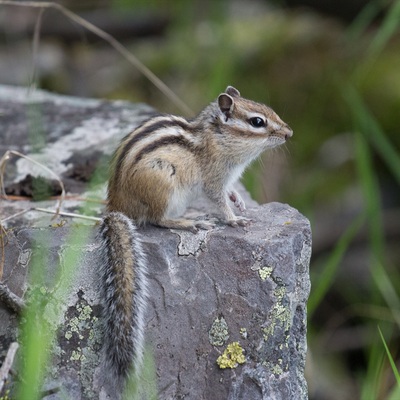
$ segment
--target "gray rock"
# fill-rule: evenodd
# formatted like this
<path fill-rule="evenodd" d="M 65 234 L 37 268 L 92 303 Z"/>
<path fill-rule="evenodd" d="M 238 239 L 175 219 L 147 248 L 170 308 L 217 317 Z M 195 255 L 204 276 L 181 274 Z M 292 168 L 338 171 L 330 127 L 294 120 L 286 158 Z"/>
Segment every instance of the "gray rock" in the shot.
<path fill-rule="evenodd" d="M 310 289 L 309 264 L 311 249 L 311 234 L 309 222 L 293 208 L 276 202 L 260 206 L 247 197 L 248 210 L 244 214 L 254 221 L 246 228 L 233 228 L 219 224 L 215 229 L 194 234 L 176 230 L 172 231 L 153 227 L 141 228 L 143 244 L 148 256 L 150 296 L 146 319 L 146 345 L 144 371 L 139 382 L 139 398 L 181 399 L 308 399 L 304 373 L 306 346 L 306 303 Z M 16 295 L 26 299 L 36 288 L 41 299 L 39 317 L 49 332 L 58 332 L 49 336 L 52 347 L 53 361 L 47 369 L 44 387 L 46 399 L 61 399 L 65 395 L 73 399 L 116 398 L 119 388 L 114 388 L 108 381 L 101 354 L 101 335 L 99 330 L 98 265 L 98 245 L 94 238 L 96 227 L 76 219 L 55 225 L 46 214 L 35 211 L 8 220 L 2 224 L 8 229 L 4 252 L 0 245 L 0 260 L 5 257 L 2 282 Z M 149 107 L 120 102 L 74 99 L 36 91 L 28 100 L 23 89 L 0 86 L 0 109 L 6 140 L 1 143 L 1 150 L 13 149 L 27 152 L 44 163 L 61 176 L 79 163 L 110 153 L 116 141 L 152 112 Z M 0 357 L 4 356 L 11 341 L 20 339 L 17 314 L 0 301 Z M 43 134 L 47 145 L 36 149 L 27 136 L 29 130 L 25 111 L 31 103 L 39 107 Z M 28 169 L 35 174 L 31 165 L 20 160 L 9 165 L 6 182 L 10 184 L 24 177 Z M 27 201 L 2 201 L 1 220 L 21 209 L 38 205 Z M 189 213 L 213 217 L 207 204 L 200 201 Z M 76 199 L 64 202 L 64 210 L 76 211 L 80 203 Z M 84 184 L 71 182 L 74 193 L 85 190 Z M 38 202 L 40 207 L 54 208 L 54 202 Z M 226 356 L 228 349 L 232 349 L 237 361 Z M 102 207 L 96 206 L 95 211 L 100 212 Z"/>

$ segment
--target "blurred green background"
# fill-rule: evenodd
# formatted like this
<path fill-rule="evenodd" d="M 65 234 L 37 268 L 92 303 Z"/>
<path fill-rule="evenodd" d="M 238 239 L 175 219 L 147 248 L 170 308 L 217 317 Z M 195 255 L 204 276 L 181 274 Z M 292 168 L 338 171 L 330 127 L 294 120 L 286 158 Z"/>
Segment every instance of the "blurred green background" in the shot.
<path fill-rule="evenodd" d="M 286 146 L 266 154 L 249 169 L 242 181 L 259 202 L 279 201 L 288 203 L 310 218 L 313 230 L 312 289 L 309 304 L 309 319 L 307 376 L 311 400 L 364 399 L 400 399 L 400 381 L 398 370 L 400 363 L 400 247 L 400 131 L 397 119 L 400 113 L 400 1 L 226 0 L 148 0 L 80 1 L 64 0 L 63 5 L 112 35 L 178 95 L 195 115 L 229 85 L 236 86 L 244 96 L 270 105 L 294 130 L 294 136 Z M 186 114 L 108 43 L 68 18 L 61 11 L 5 5 L 0 3 L 0 84 L 28 85 L 34 79 L 40 88 L 70 95 L 145 102 L 163 112 Z M 34 41 L 36 21 L 40 21 L 40 35 Z"/>

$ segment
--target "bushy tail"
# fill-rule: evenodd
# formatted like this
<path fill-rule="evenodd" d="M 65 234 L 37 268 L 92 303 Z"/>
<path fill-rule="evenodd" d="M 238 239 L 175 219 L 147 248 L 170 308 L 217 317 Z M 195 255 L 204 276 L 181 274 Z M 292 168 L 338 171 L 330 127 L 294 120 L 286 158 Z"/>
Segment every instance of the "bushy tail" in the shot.
<path fill-rule="evenodd" d="M 125 378 L 133 371 L 138 374 L 142 362 L 144 334 L 144 317 L 147 295 L 146 262 L 140 239 L 133 222 L 122 213 L 112 212 L 103 219 L 99 230 L 98 239 L 101 243 L 100 266 L 100 293 L 103 310 L 102 315 L 104 330 L 104 349 L 107 362 L 116 378 Z"/>

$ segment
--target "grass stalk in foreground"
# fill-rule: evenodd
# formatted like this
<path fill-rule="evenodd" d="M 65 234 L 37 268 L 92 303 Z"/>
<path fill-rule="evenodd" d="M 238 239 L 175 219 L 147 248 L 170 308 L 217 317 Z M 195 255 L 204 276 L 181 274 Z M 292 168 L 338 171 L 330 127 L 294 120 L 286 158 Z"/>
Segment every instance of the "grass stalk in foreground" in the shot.
<path fill-rule="evenodd" d="M 49 250 L 49 243 L 52 239 L 51 232 L 38 231 L 36 243 L 32 247 L 34 251 L 34 256 L 29 266 L 30 270 L 29 284 L 31 288 L 28 293 L 28 305 L 24 313 L 24 321 L 21 327 L 22 346 L 19 356 L 20 364 L 19 372 L 21 379 L 18 385 L 16 398 L 34 400 L 42 398 L 41 392 L 47 373 L 47 369 L 50 364 L 53 347 L 56 341 L 57 329 L 62 319 L 62 310 L 67 300 L 81 254 L 81 250 L 89 236 L 87 230 L 83 233 L 80 227 L 72 226 L 66 241 L 62 257 L 57 265 L 48 258 Z M 50 272 L 50 265 L 57 271 L 49 279 Z"/>
<path fill-rule="evenodd" d="M 400 388 L 400 375 L 399 371 L 396 366 L 395 362 L 390 352 L 387 344 L 385 339 L 379 326 L 378 325 L 378 330 L 387 355 L 394 375 L 395 376 L 398 387 Z"/>
<path fill-rule="evenodd" d="M 311 318 L 314 312 L 333 283 L 335 278 L 336 273 L 344 256 L 346 251 L 357 234 L 365 221 L 365 213 L 362 213 L 357 217 L 353 221 L 340 238 L 337 244 L 329 256 L 319 274 L 317 281 L 314 280 L 313 285 L 313 290 L 311 291 L 307 306 L 309 319 Z"/>
<path fill-rule="evenodd" d="M 354 88 L 349 87 L 345 93 L 353 117 L 355 129 L 355 155 L 360 184 L 363 195 L 365 212 L 367 217 L 368 239 L 371 260 L 368 266 L 372 277 L 369 302 L 371 305 L 386 304 L 398 326 L 399 326 L 398 310 L 400 306 L 400 300 L 393 283 L 399 280 L 398 274 L 392 271 L 390 280 L 387 271 L 388 264 L 386 255 L 385 232 L 383 224 L 383 212 L 380 195 L 381 189 L 373 162 L 372 149 L 374 147 L 398 180 L 400 176 L 400 160 L 384 133 L 377 122 L 362 101 L 361 97 Z M 364 350 L 367 361 L 367 370 L 365 375 L 362 379 L 361 400 L 370 400 L 380 398 L 387 395 L 387 389 L 385 385 L 384 354 L 381 345 L 376 339 L 372 339 L 371 344 Z M 370 325 L 371 338 L 375 338 L 372 326 L 368 321 L 363 322 Z M 389 323 L 386 328 L 393 330 L 393 324 Z"/>

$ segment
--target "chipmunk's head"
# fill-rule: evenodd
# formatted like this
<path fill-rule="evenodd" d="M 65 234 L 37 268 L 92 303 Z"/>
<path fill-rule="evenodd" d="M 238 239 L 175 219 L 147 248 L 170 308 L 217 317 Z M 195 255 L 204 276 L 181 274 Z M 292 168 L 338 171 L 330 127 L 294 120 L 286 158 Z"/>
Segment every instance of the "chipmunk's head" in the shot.
<path fill-rule="evenodd" d="M 240 92 L 232 86 L 228 86 L 224 93 L 220 94 L 217 101 L 219 109 L 219 120 L 223 127 L 225 132 L 227 131 L 234 136 L 238 135 L 248 138 L 260 138 L 269 139 L 265 141 L 265 147 L 274 147 L 284 143 L 289 138 L 294 134 L 291 128 L 284 122 L 280 118 L 270 107 L 241 97 Z"/>

